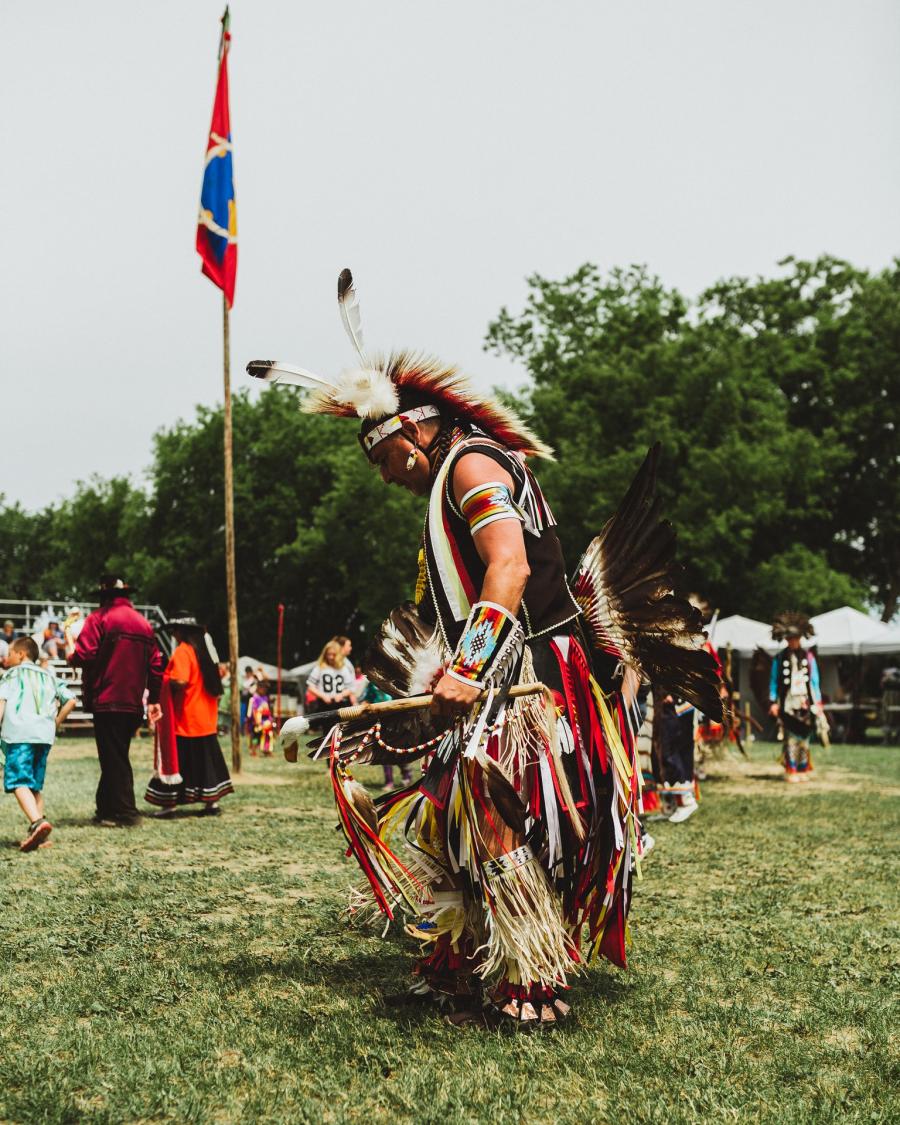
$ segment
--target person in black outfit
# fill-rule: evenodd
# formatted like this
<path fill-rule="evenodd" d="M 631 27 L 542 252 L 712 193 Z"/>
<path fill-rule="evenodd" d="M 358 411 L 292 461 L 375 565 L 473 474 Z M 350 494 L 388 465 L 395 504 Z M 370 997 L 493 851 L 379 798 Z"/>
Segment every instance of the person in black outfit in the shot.
<path fill-rule="evenodd" d="M 689 818 L 699 806 L 694 793 L 694 706 L 685 700 L 667 694 L 663 698 L 660 728 L 662 765 L 664 777 L 663 791 L 677 799 L 678 807 L 669 819 L 674 823 L 679 823 Z"/>
<path fill-rule="evenodd" d="M 129 758 L 130 744 L 144 714 L 143 693 L 148 690 L 148 718 L 157 722 L 162 713 L 158 703 L 164 662 L 151 625 L 133 606 L 128 596 L 131 589 L 123 579 L 107 575 L 102 579 L 98 592 L 101 605 L 89 615 L 76 641 L 67 627 L 66 634 L 66 651 L 69 664 L 83 667 L 83 707 L 92 714 L 101 773 L 96 796 L 96 824 L 105 827 L 131 827 L 141 823 L 135 801 L 132 769 Z"/>

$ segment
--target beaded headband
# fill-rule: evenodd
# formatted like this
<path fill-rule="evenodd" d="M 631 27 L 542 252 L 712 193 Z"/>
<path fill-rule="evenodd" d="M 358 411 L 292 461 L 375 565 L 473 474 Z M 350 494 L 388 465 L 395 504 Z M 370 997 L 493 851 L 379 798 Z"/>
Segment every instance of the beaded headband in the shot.
<path fill-rule="evenodd" d="M 359 440 L 367 456 L 378 443 L 400 430 L 405 422 L 410 421 L 417 422 L 440 416 L 440 410 L 434 405 L 421 405 L 412 407 L 377 424 L 366 432 L 359 434 Z"/>

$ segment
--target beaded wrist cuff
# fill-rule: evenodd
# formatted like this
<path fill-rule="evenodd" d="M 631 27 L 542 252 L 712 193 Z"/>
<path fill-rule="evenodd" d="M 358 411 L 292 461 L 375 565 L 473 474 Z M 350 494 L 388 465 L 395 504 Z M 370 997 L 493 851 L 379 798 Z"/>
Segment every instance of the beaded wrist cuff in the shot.
<path fill-rule="evenodd" d="M 506 661 L 512 650 L 519 648 L 524 640 L 524 632 L 519 621 L 501 606 L 491 602 L 477 602 L 472 607 L 464 630 L 447 673 L 460 681 L 478 687 L 485 687 Z"/>

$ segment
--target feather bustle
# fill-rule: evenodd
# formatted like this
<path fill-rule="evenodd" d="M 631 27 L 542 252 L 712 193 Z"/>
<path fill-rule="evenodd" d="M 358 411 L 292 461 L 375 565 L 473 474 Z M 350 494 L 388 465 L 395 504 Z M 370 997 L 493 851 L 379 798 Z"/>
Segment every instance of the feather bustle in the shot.
<path fill-rule="evenodd" d="M 342 782 L 342 786 L 347 799 L 353 806 L 358 814 L 374 834 L 378 835 L 378 814 L 370 795 L 360 783 L 353 779 L 349 779 Z"/>
<path fill-rule="evenodd" d="M 572 589 L 591 629 L 596 648 L 617 652 L 652 681 L 689 700 L 710 716 L 720 717 L 722 710 L 716 661 L 703 647 L 705 638 L 700 612 L 676 592 L 679 569 L 675 561 L 676 536 L 670 524 L 661 518 L 661 506 L 654 489 L 660 451 L 658 443 L 651 448 L 615 513 L 584 553 Z"/>

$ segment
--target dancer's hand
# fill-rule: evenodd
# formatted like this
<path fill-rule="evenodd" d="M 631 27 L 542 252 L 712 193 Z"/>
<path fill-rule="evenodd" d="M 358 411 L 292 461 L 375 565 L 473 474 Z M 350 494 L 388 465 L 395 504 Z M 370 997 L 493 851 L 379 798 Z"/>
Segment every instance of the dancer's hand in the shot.
<path fill-rule="evenodd" d="M 773 717 L 778 717 L 779 711 L 779 707 L 778 703 L 773 702 L 770 706 L 769 711 L 769 715 Z"/>
<path fill-rule="evenodd" d="M 162 716 L 162 709 L 160 703 L 150 703 L 147 708 L 147 716 L 150 723 L 154 725 L 159 722 Z"/>
<path fill-rule="evenodd" d="M 432 713 L 449 716 L 463 713 L 469 710 L 481 693 L 481 689 L 476 686 L 463 683 L 448 674 L 444 674 L 439 681 L 433 692 Z"/>

